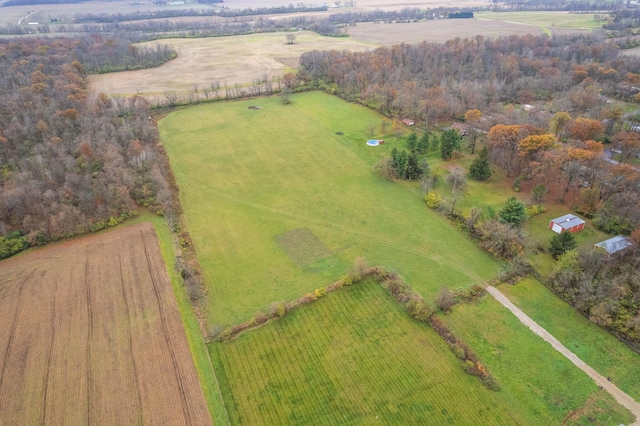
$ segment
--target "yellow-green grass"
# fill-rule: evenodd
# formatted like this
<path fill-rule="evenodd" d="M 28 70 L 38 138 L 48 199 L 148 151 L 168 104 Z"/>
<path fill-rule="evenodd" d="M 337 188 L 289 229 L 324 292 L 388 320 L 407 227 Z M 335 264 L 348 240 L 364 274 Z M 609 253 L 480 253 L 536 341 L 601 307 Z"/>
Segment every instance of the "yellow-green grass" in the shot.
<path fill-rule="evenodd" d="M 507 295 L 512 302 L 564 344 L 571 351 L 601 374 L 611 378 L 612 382 L 635 399 L 640 401 L 640 355 L 632 350 L 626 345 L 604 330 L 586 319 L 575 310 L 556 296 L 536 279 L 528 278 L 514 286 L 505 284 L 499 286 L 500 291 Z"/>
<path fill-rule="evenodd" d="M 382 117 L 369 109 L 318 92 L 294 95 L 292 105 L 282 105 L 278 97 L 198 106 L 173 113 L 158 124 L 176 178 L 186 219 L 209 288 L 210 324 L 232 324 L 246 320 L 272 302 L 293 299 L 337 279 L 349 269 L 356 257 L 363 256 L 372 264 L 388 266 L 396 270 L 428 300 L 434 300 L 439 288 L 466 286 L 492 278 L 497 271 L 497 264 L 443 221 L 436 213 L 429 211 L 417 193 L 379 177 L 371 167 L 397 143 L 387 137 L 384 146 L 374 148 L 366 146 L 368 123 L 380 123 Z M 296 256 L 296 251 L 317 253 L 311 256 Z M 248 110 L 249 105 L 261 106 L 260 110 Z"/>
<path fill-rule="evenodd" d="M 164 218 L 148 212 L 144 212 L 135 218 L 126 222 L 125 226 L 133 223 L 150 222 L 154 225 L 163 257 L 182 319 L 190 349 L 208 407 L 214 424 L 224 424 L 228 422 L 221 396 L 219 391 L 218 382 L 212 367 L 199 325 L 181 277 L 177 270 L 170 266 L 175 264 L 175 255 L 172 243 L 172 235 Z"/>
<path fill-rule="evenodd" d="M 617 403 L 606 391 L 602 390 L 587 376 L 548 344 L 521 324 L 518 319 L 492 298 L 486 297 L 476 304 L 455 306 L 452 314 L 442 317 L 457 335 L 471 346 L 501 385 L 500 397 L 509 406 L 520 407 L 522 417 L 518 419 L 522 424 L 542 425 L 561 424 L 628 424 L 632 419 L 631 414 Z M 557 316 L 557 322 L 561 323 L 561 316 L 550 312 L 549 315 Z M 634 374 L 629 380 L 637 378 Z"/>
<path fill-rule="evenodd" d="M 410 319 L 397 302 L 380 286 L 372 280 L 366 280 L 303 307 L 259 329 L 247 332 L 232 342 L 209 344 L 213 362 L 223 382 L 223 392 L 232 424 L 448 424 L 514 424 L 519 417 L 520 405 L 510 406 L 504 403 L 501 392 L 488 391 L 475 377 L 463 373 L 461 362 L 455 358 L 446 345 L 428 325 Z"/>
<path fill-rule="evenodd" d="M 596 21 L 593 14 L 571 14 L 567 12 L 546 12 L 542 11 L 520 12 L 487 12 L 478 12 L 473 15 L 479 19 L 487 19 L 499 21 L 521 23 L 543 28 L 552 28 L 556 27 L 560 28 L 583 29 L 597 29 L 602 27 L 602 21 Z"/>

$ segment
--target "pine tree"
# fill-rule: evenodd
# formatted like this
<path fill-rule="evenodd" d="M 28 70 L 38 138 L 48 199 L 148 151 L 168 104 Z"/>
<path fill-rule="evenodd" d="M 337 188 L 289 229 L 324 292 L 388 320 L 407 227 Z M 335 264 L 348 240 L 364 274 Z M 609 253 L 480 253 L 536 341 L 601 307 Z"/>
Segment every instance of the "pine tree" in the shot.
<path fill-rule="evenodd" d="M 490 168 L 488 151 L 486 147 L 484 147 L 473 161 L 470 166 L 469 173 L 472 178 L 480 181 L 488 179 L 492 173 Z"/>
<path fill-rule="evenodd" d="M 451 158 L 454 150 L 459 150 L 461 146 L 461 137 L 458 131 L 454 129 L 451 129 L 444 132 L 441 136 L 440 146 L 441 150 L 441 158 L 446 160 Z"/>
<path fill-rule="evenodd" d="M 415 132 L 413 132 L 408 136 L 407 141 L 407 145 L 410 152 L 415 152 L 417 149 L 418 140 L 417 136 Z"/>
<path fill-rule="evenodd" d="M 507 223 L 513 226 L 518 226 L 524 221 L 526 217 L 525 204 L 520 201 L 514 197 L 510 197 L 507 201 L 503 209 L 499 213 L 500 218 L 502 222 Z"/>
<path fill-rule="evenodd" d="M 559 234 L 555 234 L 551 239 L 550 246 L 550 252 L 554 259 L 556 259 L 567 251 L 575 249 L 577 247 L 577 243 L 573 234 L 568 231 L 566 231 Z"/>
<path fill-rule="evenodd" d="M 420 152 L 424 152 L 429 150 L 430 144 L 430 137 L 428 132 L 425 132 L 419 140 L 417 146 L 417 150 Z"/>

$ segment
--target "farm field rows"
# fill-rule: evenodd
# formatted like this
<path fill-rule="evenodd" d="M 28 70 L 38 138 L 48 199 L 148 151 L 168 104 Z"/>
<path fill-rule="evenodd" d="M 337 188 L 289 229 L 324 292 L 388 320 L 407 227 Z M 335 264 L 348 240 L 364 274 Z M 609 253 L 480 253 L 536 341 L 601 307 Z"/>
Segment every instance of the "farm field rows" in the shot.
<path fill-rule="evenodd" d="M 459 330 L 463 335 L 478 334 L 488 341 L 472 339 L 501 387 L 499 392 L 488 391 L 476 378 L 463 373 L 461 364 L 428 325 L 410 319 L 401 307 L 375 282 L 368 280 L 329 295 L 261 328 L 244 333 L 234 341 L 209 345 L 215 367 L 223 379 L 222 391 L 233 424 L 369 424 L 378 421 L 384 424 L 470 424 L 497 425 L 582 424 L 589 419 L 599 424 L 619 424 L 630 420 L 629 414 L 568 361 L 518 323 L 508 312 L 501 312 L 490 297 L 475 305 L 458 308 L 446 319 L 454 324 L 465 323 Z M 469 315 L 475 313 L 482 319 L 492 316 L 496 324 L 485 325 Z M 494 346 L 485 351 L 487 343 Z"/>
<path fill-rule="evenodd" d="M 427 209 L 419 195 L 379 176 L 372 169 L 373 164 L 396 144 L 391 140 L 376 149 L 365 146 L 367 123 L 381 121 L 381 116 L 363 107 L 348 103 L 320 92 L 296 94 L 291 105 L 282 105 L 278 97 L 199 106 L 176 112 L 161 121 L 158 126 L 178 184 L 187 223 L 209 288 L 209 325 L 230 325 L 246 320 L 273 302 L 296 299 L 303 293 L 332 282 L 349 270 L 355 258 L 363 255 L 372 265 L 386 265 L 395 269 L 429 301 L 444 285 L 453 288 L 475 284 L 491 278 L 497 273 L 498 264 L 467 240 L 435 213 Z M 247 107 L 254 104 L 262 109 L 250 111 Z"/>
<path fill-rule="evenodd" d="M 383 424 L 515 424 L 518 414 L 501 400 L 500 393 L 489 391 L 474 377 L 464 373 L 460 364 L 443 341 L 428 325 L 412 320 L 388 293 L 373 280 L 368 279 L 297 310 L 259 329 L 247 332 L 231 342 L 210 344 L 212 359 L 223 380 L 223 392 L 233 424 L 370 424 L 376 422 Z"/>
<path fill-rule="evenodd" d="M 56 245 L 1 262 L 0 289 L 0 394 L 3 421 L 7 424 L 100 424 L 179 423 L 208 424 L 211 420 L 185 336 L 184 329 L 152 225 L 146 224 L 134 225 Z"/>

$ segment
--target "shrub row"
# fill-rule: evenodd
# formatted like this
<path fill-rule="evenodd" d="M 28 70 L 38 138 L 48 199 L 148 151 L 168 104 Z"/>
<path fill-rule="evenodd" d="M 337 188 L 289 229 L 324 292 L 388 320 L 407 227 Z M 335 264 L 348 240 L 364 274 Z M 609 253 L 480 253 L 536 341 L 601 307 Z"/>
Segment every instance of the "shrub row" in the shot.
<path fill-rule="evenodd" d="M 484 365 L 479 360 L 475 354 L 468 345 L 453 334 L 442 320 L 435 315 L 433 315 L 429 318 L 429 322 L 432 327 L 443 339 L 447 344 L 451 350 L 458 358 L 464 362 L 464 368 L 466 373 L 477 377 L 488 389 L 496 391 L 500 389 L 499 385 Z"/>
<path fill-rule="evenodd" d="M 250 320 L 238 325 L 214 331 L 210 336 L 211 340 L 226 342 L 234 339 L 244 331 L 258 327 L 272 320 L 283 317 L 286 313 L 317 300 L 332 292 L 340 290 L 345 286 L 350 286 L 370 276 L 387 290 L 405 309 L 408 314 L 416 320 L 430 324 L 433 328 L 445 341 L 451 350 L 464 364 L 464 371 L 468 374 L 475 375 L 489 390 L 499 390 L 499 386 L 485 367 L 466 343 L 455 337 L 443 322 L 438 318 L 420 295 L 412 291 L 411 287 L 405 283 L 397 273 L 380 267 L 368 267 L 363 258 L 357 258 L 355 264 L 354 270 L 337 281 L 323 288 L 318 288 L 312 293 L 308 293 L 291 302 L 272 304 L 267 313 L 259 312 Z M 484 294 L 484 289 L 479 286 L 474 286 L 466 290 L 457 292 L 455 297 L 460 301 L 470 302 L 476 300 Z"/>
<path fill-rule="evenodd" d="M 387 272 L 380 268 L 372 268 L 371 273 L 378 282 L 385 287 L 396 300 L 404 306 L 407 313 L 416 320 L 429 323 L 436 332 L 442 337 L 456 357 L 463 361 L 465 372 L 478 378 L 488 389 L 496 391 L 501 388 L 490 373 L 467 344 L 455 336 L 448 328 L 431 310 L 420 295 L 412 291 L 410 286 L 406 284 L 396 272 Z M 459 302 L 473 302 L 486 293 L 482 287 L 477 285 L 465 290 L 456 292 L 455 299 Z"/>

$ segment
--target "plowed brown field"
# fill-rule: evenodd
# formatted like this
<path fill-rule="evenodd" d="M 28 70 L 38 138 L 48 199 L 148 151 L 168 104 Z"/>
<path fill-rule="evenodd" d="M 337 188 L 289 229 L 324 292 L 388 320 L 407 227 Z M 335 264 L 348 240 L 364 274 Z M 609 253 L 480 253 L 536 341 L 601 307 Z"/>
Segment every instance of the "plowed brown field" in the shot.
<path fill-rule="evenodd" d="M 211 420 L 197 375 L 155 233 L 152 224 L 140 224 L 61 244 L 0 263 L 0 424 L 119 424 L 210 424 Z"/>

